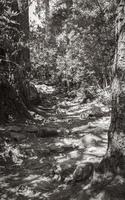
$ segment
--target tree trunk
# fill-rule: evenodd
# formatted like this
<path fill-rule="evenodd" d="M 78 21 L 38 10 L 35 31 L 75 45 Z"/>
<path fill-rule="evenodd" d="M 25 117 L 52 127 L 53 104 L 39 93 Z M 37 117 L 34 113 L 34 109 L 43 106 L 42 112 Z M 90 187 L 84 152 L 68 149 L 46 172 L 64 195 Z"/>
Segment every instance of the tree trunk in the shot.
<path fill-rule="evenodd" d="M 24 32 L 26 41 L 29 39 L 29 11 L 28 0 L 17 0 L 18 6 L 18 8 L 20 12 L 19 19 L 21 30 Z"/>
<path fill-rule="evenodd" d="M 21 66 L 25 68 L 25 71 L 29 71 L 30 69 L 30 53 L 27 43 L 28 45 L 29 33 L 29 11 L 28 0 L 14 0 L 13 2 L 12 0 L 11 7 L 12 11 L 19 13 L 14 19 L 17 23 L 19 23 L 18 29 L 21 33 L 21 39 L 19 35 L 18 37 L 17 35 L 15 43 L 16 42 L 20 43 L 20 48 L 19 46 L 18 54 L 17 54 L 10 59 L 17 63 Z"/>
<path fill-rule="evenodd" d="M 49 0 L 45 0 L 44 2 L 45 6 L 45 15 L 46 25 L 45 30 L 46 28 L 46 36 L 45 38 L 46 42 L 47 47 L 49 42 L 50 36 L 50 4 Z"/>
<path fill-rule="evenodd" d="M 23 91 L 25 91 L 27 88 L 25 84 L 25 80 L 27 77 L 28 73 L 30 70 L 30 53 L 28 45 L 29 33 L 29 11 L 28 0 L 15 0 L 12 4 L 12 10 L 19 13 L 15 20 L 19 23 L 19 31 L 22 32 L 22 38 L 19 38 L 19 42 L 18 40 L 19 44 L 21 40 L 20 48 L 19 46 L 18 52 L 15 57 L 14 60 L 17 64 L 19 64 L 21 68 L 21 73 L 19 70 L 17 77 L 17 84 L 19 91 L 19 93 L 23 101 L 23 102 L 26 106 L 30 104 L 31 103 L 27 101 L 28 99 L 28 98 Z"/>
<path fill-rule="evenodd" d="M 113 70 L 112 93 L 112 107 L 111 118 L 111 122 L 108 135 L 108 146 L 107 153 L 105 157 L 100 164 L 101 168 L 103 164 L 103 168 L 105 170 L 104 168 L 107 168 L 115 173 L 125 173 L 125 0 L 121 0 L 118 4 L 117 8 L 116 27 L 116 35 L 117 47 L 116 47 L 114 63 Z"/>
<path fill-rule="evenodd" d="M 17 0 L 18 6 L 18 8 L 20 12 L 19 18 L 20 28 L 21 30 L 24 34 L 23 41 L 24 39 L 24 46 L 21 53 L 22 57 L 21 63 L 22 61 L 25 67 L 25 69 L 29 71 L 30 69 L 30 53 L 29 49 L 27 45 L 29 37 L 29 11 L 28 0 Z"/>

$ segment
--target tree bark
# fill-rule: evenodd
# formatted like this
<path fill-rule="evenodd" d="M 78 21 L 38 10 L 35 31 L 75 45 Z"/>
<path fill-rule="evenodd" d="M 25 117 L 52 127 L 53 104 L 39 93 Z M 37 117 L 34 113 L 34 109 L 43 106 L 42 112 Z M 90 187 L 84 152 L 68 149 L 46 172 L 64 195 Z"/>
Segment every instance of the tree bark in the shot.
<path fill-rule="evenodd" d="M 28 73 L 30 70 L 30 53 L 28 45 L 29 35 L 29 11 L 28 0 L 14 0 L 16 1 L 12 3 L 12 9 L 17 12 L 19 13 L 16 18 L 15 20 L 19 23 L 19 30 L 22 34 L 21 38 L 19 38 L 19 44 L 20 42 L 23 44 L 20 44 L 18 51 L 15 58 L 15 62 L 21 66 L 21 72 L 16 72 L 18 73 L 17 78 L 17 84 L 19 91 L 19 93 L 23 101 L 23 102 L 26 106 L 30 104 L 30 102 L 28 102 L 28 96 L 25 96 L 25 93 L 22 91 L 25 91 L 27 88 L 25 84 L 25 80 L 27 77 Z"/>
<path fill-rule="evenodd" d="M 13 2 L 12 0 L 11 7 L 12 11 L 17 12 L 18 14 L 15 18 L 14 16 L 14 20 L 19 24 L 18 29 L 22 34 L 21 33 L 21 37 L 19 36 L 17 36 L 15 42 L 20 43 L 19 49 L 17 54 L 10 59 L 17 63 L 21 66 L 25 68 L 25 71 L 29 71 L 30 69 L 30 52 L 28 47 L 29 31 L 29 11 L 28 0 L 14 0 Z"/>
<path fill-rule="evenodd" d="M 45 38 L 47 46 L 48 45 L 50 37 L 50 4 L 49 0 L 45 0 L 44 2 L 45 6 L 45 14 L 46 28 L 45 26 L 46 33 L 46 37 Z"/>
<path fill-rule="evenodd" d="M 107 168 L 115 173 L 121 173 L 121 172 L 125 173 L 125 0 L 122 0 L 118 3 L 116 15 L 117 14 L 115 27 L 116 39 L 117 45 L 115 53 L 114 65 L 112 71 L 113 71 L 112 92 L 112 105 L 111 118 L 111 122 L 108 135 L 108 147 L 107 152 L 105 157 L 100 164 L 101 168 L 103 164 L 103 168 L 105 170 L 104 168 Z"/>
<path fill-rule="evenodd" d="M 29 39 L 29 11 L 28 0 L 17 0 L 18 8 L 20 12 L 19 18 L 20 26 L 21 30 L 24 32 L 26 41 Z"/>

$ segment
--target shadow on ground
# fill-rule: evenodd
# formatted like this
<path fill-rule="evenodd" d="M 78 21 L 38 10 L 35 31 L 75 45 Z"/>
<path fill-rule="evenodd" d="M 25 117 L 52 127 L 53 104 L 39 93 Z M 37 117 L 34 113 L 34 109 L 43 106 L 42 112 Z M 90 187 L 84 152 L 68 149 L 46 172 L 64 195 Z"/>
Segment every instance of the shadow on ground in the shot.
<path fill-rule="evenodd" d="M 0 199 L 3 200 L 12 200 L 10 199 L 19 200 L 39 199 L 46 200 L 71 200 L 77 199 L 81 192 L 84 183 L 78 183 L 75 185 L 70 184 L 68 180 L 72 179 L 72 175 L 76 167 L 81 164 L 85 162 L 91 162 L 95 163 L 100 161 L 103 155 L 105 154 L 107 146 L 107 132 L 109 124 L 110 118 L 109 116 L 98 118 L 97 117 L 93 118 L 86 117 L 85 115 L 81 117 L 81 114 L 87 113 L 86 108 L 87 105 L 82 105 L 75 103 L 65 102 L 62 107 L 60 106 L 53 111 L 50 110 L 47 114 L 46 120 L 44 122 L 45 125 L 51 127 L 61 128 L 64 130 L 63 134 L 58 137 L 50 138 L 31 138 L 25 139 L 17 142 L 13 141 L 5 143 L 5 147 L 1 145 L 0 163 Z M 106 190 L 110 192 L 110 185 Z M 40 115 L 39 117 L 39 124 L 40 122 Z M 87 199 L 87 197 L 82 199 Z"/>

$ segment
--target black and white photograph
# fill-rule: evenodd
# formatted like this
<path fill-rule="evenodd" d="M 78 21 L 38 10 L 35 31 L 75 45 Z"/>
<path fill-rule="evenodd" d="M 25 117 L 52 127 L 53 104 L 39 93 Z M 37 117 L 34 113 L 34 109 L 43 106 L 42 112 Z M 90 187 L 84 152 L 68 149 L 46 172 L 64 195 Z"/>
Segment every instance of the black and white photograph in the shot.
<path fill-rule="evenodd" d="M 125 200 L 125 0 L 0 0 L 0 200 Z"/>

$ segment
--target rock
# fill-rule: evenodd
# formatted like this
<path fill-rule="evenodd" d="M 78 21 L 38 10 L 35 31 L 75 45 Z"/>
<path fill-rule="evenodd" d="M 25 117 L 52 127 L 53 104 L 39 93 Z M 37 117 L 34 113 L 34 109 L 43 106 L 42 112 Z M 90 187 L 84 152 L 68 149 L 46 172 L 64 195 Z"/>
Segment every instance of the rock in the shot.
<path fill-rule="evenodd" d="M 72 144 L 65 144 L 61 147 L 64 149 L 64 152 L 68 151 L 72 151 L 74 148 Z"/>
<path fill-rule="evenodd" d="M 71 98 L 75 98 L 77 95 L 76 91 L 72 91 L 68 93 L 68 97 Z"/>
<path fill-rule="evenodd" d="M 20 89 L 22 97 L 25 103 L 28 104 L 29 102 L 31 102 L 29 103 L 34 105 L 39 103 L 40 101 L 39 92 L 38 94 L 37 88 L 36 88 L 34 83 L 32 83 L 27 80 L 26 80 L 20 85 Z"/>
<path fill-rule="evenodd" d="M 58 173 L 59 174 L 62 181 L 64 181 L 65 179 L 66 182 L 71 180 L 71 176 L 75 168 L 75 166 L 73 162 L 69 161 L 65 162 L 63 162 L 59 164 L 61 165 L 57 166 L 57 169 L 55 173 Z"/>
<path fill-rule="evenodd" d="M 97 106 L 93 105 L 91 109 L 91 114 L 90 112 L 89 117 L 94 117 L 92 116 L 97 117 L 102 117 L 104 114 L 101 108 Z"/>
<path fill-rule="evenodd" d="M 73 180 L 74 182 L 79 181 L 84 181 L 84 182 L 88 180 L 93 174 L 94 167 L 93 163 L 85 163 L 83 164 L 79 166 L 78 165 L 73 174 Z"/>
<path fill-rule="evenodd" d="M 30 101 L 33 101 L 37 99 L 38 98 L 38 94 L 37 90 L 33 84 L 30 84 L 30 94 L 29 98 L 30 96 Z"/>
<path fill-rule="evenodd" d="M 62 132 L 60 131 L 62 130 L 54 128 L 50 128 L 44 127 L 46 128 L 41 127 L 36 135 L 38 137 L 44 137 L 42 138 L 47 137 L 51 137 L 60 136 L 58 135 Z"/>
<path fill-rule="evenodd" d="M 96 146 L 97 140 L 98 139 L 91 135 L 85 135 L 82 140 L 82 144 L 83 143 L 85 148 L 92 147 L 92 146 Z"/>
<path fill-rule="evenodd" d="M 38 127 L 37 127 L 33 125 L 29 125 L 29 126 L 24 127 L 23 131 L 26 132 L 33 133 L 37 133 L 39 131 Z"/>
<path fill-rule="evenodd" d="M 83 190 L 80 194 L 78 198 L 78 200 L 90 200 L 90 196 L 86 193 L 87 192 Z"/>
<path fill-rule="evenodd" d="M 26 90 L 26 94 L 28 94 L 27 97 L 29 101 L 33 104 L 36 104 L 41 101 L 40 100 L 39 94 L 37 90 L 37 89 L 33 83 L 28 83 L 28 86 L 26 88 L 27 92 Z"/>
<path fill-rule="evenodd" d="M 14 132 L 12 132 L 11 131 L 10 136 L 14 141 L 18 142 L 26 138 L 27 137 L 23 134 L 18 133 Z"/>
<path fill-rule="evenodd" d="M 23 127 L 17 126 L 11 126 L 7 127 L 7 132 L 17 132 L 15 133 L 20 132 L 21 132 L 22 128 Z"/>
<path fill-rule="evenodd" d="M 81 103 L 82 104 L 83 102 L 83 104 L 88 102 L 88 103 L 94 99 L 94 95 L 93 92 L 88 89 L 85 89 L 83 93 L 83 98 L 82 96 L 83 99 Z"/>
<path fill-rule="evenodd" d="M 58 152 L 58 147 L 54 144 L 49 145 L 48 147 L 50 151 L 51 152 L 55 153 Z"/>
<path fill-rule="evenodd" d="M 49 86 L 45 84 L 41 84 L 43 85 L 39 84 L 34 87 L 36 87 L 38 92 L 44 94 L 52 94 L 55 90 L 56 89 L 52 86 Z"/>

